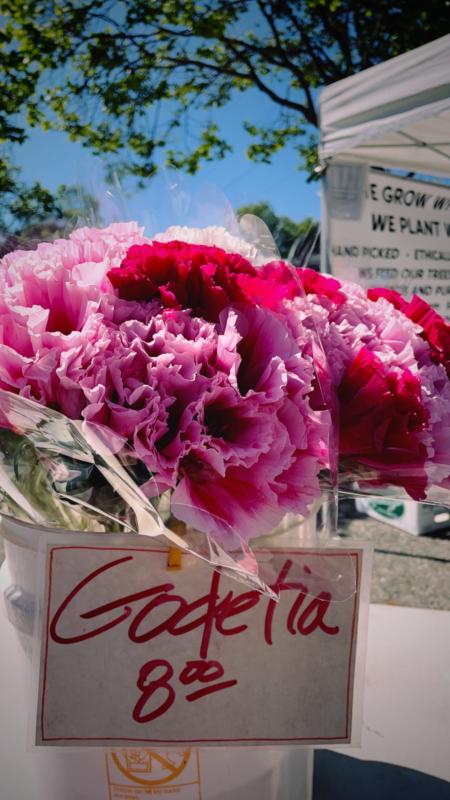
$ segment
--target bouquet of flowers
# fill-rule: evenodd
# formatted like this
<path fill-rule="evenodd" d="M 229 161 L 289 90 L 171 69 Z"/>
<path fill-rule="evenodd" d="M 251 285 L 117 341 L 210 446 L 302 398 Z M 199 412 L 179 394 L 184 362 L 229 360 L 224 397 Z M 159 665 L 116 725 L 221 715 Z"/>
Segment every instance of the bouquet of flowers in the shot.
<path fill-rule="evenodd" d="M 208 544 L 208 559 L 230 565 L 230 552 L 242 549 L 238 572 L 255 572 L 246 542 L 276 529 L 288 513 L 307 517 L 321 494 L 324 478 L 333 474 L 338 449 L 343 483 L 398 487 L 416 499 L 425 499 L 436 485 L 446 490 L 450 475 L 450 338 L 448 325 L 420 299 L 408 303 L 387 290 L 365 290 L 306 269 L 295 269 L 279 259 L 266 262 L 255 247 L 219 228 L 173 228 L 149 240 L 135 223 L 115 223 L 104 229 L 81 228 L 65 239 L 6 255 L 0 263 L 0 433 L 2 488 L 8 512 L 49 525 L 75 529 L 163 533 L 185 547 L 180 532 L 195 529 Z M 339 449 L 335 437 L 339 413 Z"/>
<path fill-rule="evenodd" d="M 0 262 L 0 363 L 2 470 L 8 473 L 2 483 L 10 511 L 49 525 L 93 530 L 130 528 L 136 531 L 179 534 L 183 526 L 204 533 L 212 550 L 227 553 L 242 547 L 247 558 L 246 541 L 275 529 L 287 513 L 306 516 L 321 493 L 319 477 L 330 463 L 331 416 L 321 389 L 321 374 L 326 374 L 325 362 L 306 303 L 298 314 L 295 303 L 305 296 L 294 270 L 278 261 L 255 267 L 261 260 L 254 247 L 220 229 L 172 229 L 150 241 L 135 223 L 123 223 L 100 229 L 80 228 L 67 239 L 39 245 L 36 250 L 11 252 Z"/>

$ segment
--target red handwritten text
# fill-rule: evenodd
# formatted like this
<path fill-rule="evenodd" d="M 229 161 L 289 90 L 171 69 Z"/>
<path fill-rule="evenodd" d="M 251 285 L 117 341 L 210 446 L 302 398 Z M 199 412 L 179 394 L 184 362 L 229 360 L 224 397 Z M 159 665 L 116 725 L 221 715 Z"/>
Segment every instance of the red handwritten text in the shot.
<path fill-rule="evenodd" d="M 84 612 L 79 616 L 79 620 L 90 620 L 104 617 L 114 611 L 119 610 L 118 615 L 98 626 L 86 631 L 83 626 L 70 635 L 60 633 L 59 628 L 63 618 L 70 612 L 71 603 L 82 593 L 84 588 L 106 571 L 116 569 L 133 559 L 133 556 L 126 556 L 103 565 L 89 574 L 75 586 L 60 604 L 50 622 L 50 637 L 59 644 L 74 644 L 96 637 L 127 621 L 129 639 L 135 643 L 144 643 L 165 633 L 175 636 L 183 635 L 197 629 L 201 631 L 199 654 L 200 659 L 207 659 L 211 639 L 214 629 L 222 636 L 235 636 L 247 630 L 248 624 L 241 618 L 245 613 L 262 602 L 267 603 L 264 619 L 264 639 L 269 646 L 273 643 L 274 617 L 278 604 L 275 600 L 268 599 L 256 591 L 248 591 L 235 595 L 233 591 L 228 591 L 221 599 L 220 592 L 221 573 L 215 570 L 212 574 L 209 592 L 196 600 L 190 602 L 175 592 L 175 586 L 170 583 L 162 583 L 134 593 L 123 596 Z M 308 636 L 319 630 L 328 635 L 337 635 L 340 627 L 327 624 L 326 617 L 331 601 L 330 592 L 323 591 L 312 597 L 306 586 L 300 582 L 287 580 L 293 563 L 287 558 L 272 588 L 280 595 L 290 591 L 294 596 L 285 622 L 288 633 Z M 156 624 L 152 623 L 152 613 L 167 607 L 167 616 Z M 132 606 L 144 600 L 148 600 L 133 616 Z M 239 624 L 231 625 L 231 619 L 241 617 Z"/>
<path fill-rule="evenodd" d="M 73 611 L 73 602 L 82 600 L 85 587 L 91 589 L 95 581 L 133 561 L 130 555 L 109 562 L 91 572 L 70 591 L 61 603 L 51 619 L 49 633 L 54 642 L 63 645 L 77 644 L 99 636 L 126 622 L 128 639 L 135 644 L 147 643 L 165 633 L 174 636 L 182 636 L 198 629 L 200 634 L 197 659 L 187 661 L 179 674 L 175 676 L 173 666 L 163 658 L 150 660 L 141 667 L 136 684 L 140 694 L 132 712 L 132 718 L 139 723 L 148 723 L 165 714 L 175 703 L 177 682 L 183 687 L 201 686 L 184 697 L 190 703 L 216 692 L 231 688 L 237 684 L 237 680 L 231 679 L 222 680 L 225 675 L 223 665 L 217 660 L 207 660 L 214 631 L 221 637 L 238 636 L 248 630 L 249 620 L 244 615 L 261 603 L 266 603 L 262 634 L 267 645 L 272 646 L 277 625 L 283 625 L 283 617 L 277 616 L 279 604 L 255 591 L 247 591 L 236 594 L 232 591 L 221 592 L 221 571 L 212 571 L 209 592 L 191 601 L 175 591 L 175 585 L 167 582 L 116 598 L 77 615 Z M 291 635 L 309 636 L 317 630 L 331 637 L 339 633 L 339 627 L 328 624 L 326 617 L 331 601 L 330 593 L 323 591 L 313 596 L 305 584 L 288 578 L 294 563 L 287 557 L 272 587 L 279 597 L 291 592 L 292 596 L 284 622 L 287 632 Z M 100 625 L 86 630 L 86 620 L 102 620 Z M 61 632 L 64 625 L 64 631 L 73 626 L 71 635 Z M 312 571 L 306 566 L 303 571 L 308 576 Z"/>

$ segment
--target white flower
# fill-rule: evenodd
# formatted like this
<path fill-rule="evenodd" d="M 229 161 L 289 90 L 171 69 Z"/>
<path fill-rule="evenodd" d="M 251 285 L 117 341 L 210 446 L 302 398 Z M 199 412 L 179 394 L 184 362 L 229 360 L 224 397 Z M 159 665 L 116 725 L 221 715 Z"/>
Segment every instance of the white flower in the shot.
<path fill-rule="evenodd" d="M 224 227 L 212 226 L 201 228 L 191 228 L 183 226 L 171 226 L 165 231 L 154 236 L 154 240 L 160 242 L 181 241 L 191 244 L 201 244 L 207 246 L 214 246 L 222 248 L 226 252 L 239 254 L 248 260 L 255 266 L 265 263 L 266 259 L 258 250 L 255 246 L 238 237 L 232 235 Z"/>

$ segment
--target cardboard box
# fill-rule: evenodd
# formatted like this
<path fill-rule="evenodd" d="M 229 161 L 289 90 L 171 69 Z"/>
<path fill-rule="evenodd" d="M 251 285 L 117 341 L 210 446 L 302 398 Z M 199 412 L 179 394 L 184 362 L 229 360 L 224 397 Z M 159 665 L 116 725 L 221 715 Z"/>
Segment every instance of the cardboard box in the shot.
<path fill-rule="evenodd" d="M 398 499 L 380 496 L 369 498 L 356 498 L 356 510 L 373 518 L 415 535 L 419 535 L 433 532 L 450 527 L 450 509 L 444 507 L 416 502 L 412 500 Z"/>

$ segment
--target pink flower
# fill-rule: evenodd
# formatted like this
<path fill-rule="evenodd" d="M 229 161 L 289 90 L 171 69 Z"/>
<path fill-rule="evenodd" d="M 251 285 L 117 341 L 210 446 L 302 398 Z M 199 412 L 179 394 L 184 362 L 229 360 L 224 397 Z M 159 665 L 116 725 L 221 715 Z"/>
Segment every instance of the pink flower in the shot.
<path fill-rule="evenodd" d="M 288 511 L 306 514 L 310 504 L 319 492 L 318 471 L 325 461 L 325 441 L 328 431 L 328 424 L 323 416 L 313 411 L 308 400 L 313 374 L 312 362 L 302 356 L 298 346 L 283 323 L 266 310 L 253 308 L 243 304 L 221 316 L 222 332 L 238 356 L 229 373 L 227 382 L 206 393 L 202 400 L 203 408 L 196 418 L 201 424 L 201 439 L 182 457 L 179 481 L 173 494 L 172 507 L 177 517 L 224 540 L 235 530 L 246 538 L 270 531 Z"/>
<path fill-rule="evenodd" d="M 305 514 L 319 492 L 318 473 L 326 458 L 327 419 L 310 407 L 309 396 L 314 370 L 310 359 L 302 355 L 303 341 L 295 341 L 284 323 L 270 312 L 243 304 L 224 311 L 216 325 L 179 310 L 155 310 L 146 322 L 126 318 L 125 310 L 119 324 L 111 323 L 104 341 L 101 337 L 94 348 L 66 353 L 56 374 L 61 384 L 75 399 L 81 393 L 80 407 L 83 419 L 98 427 L 114 451 L 142 461 L 150 476 L 144 488 L 151 497 L 168 489 L 172 491 L 171 509 L 178 518 L 222 540 L 228 547 L 238 544 L 238 540 L 270 531 L 289 510 Z"/>
<path fill-rule="evenodd" d="M 370 300 L 362 288 L 347 282 L 340 285 L 346 302 L 336 302 L 323 294 L 307 296 L 313 311 L 313 319 L 325 351 L 326 367 L 319 374 L 329 403 L 332 403 L 332 385 L 327 389 L 329 375 L 338 393 L 342 419 L 341 440 L 341 477 L 366 476 L 366 486 L 401 485 L 413 497 L 423 496 L 431 484 L 440 482 L 450 474 L 450 456 L 445 456 L 448 424 L 450 419 L 450 393 L 446 393 L 447 380 L 442 366 L 437 367 L 438 358 L 417 323 L 418 315 L 408 313 L 409 304 L 400 295 L 390 290 L 369 290 Z M 365 454 L 362 435 L 364 431 L 370 433 L 377 423 L 377 415 L 371 416 L 376 396 L 368 390 L 375 385 L 383 398 L 384 375 L 397 375 L 397 380 L 409 386 L 412 375 L 422 410 L 427 419 L 420 430 L 411 431 L 410 461 L 396 464 L 394 449 L 389 449 L 387 438 L 382 438 L 376 456 Z M 348 414 L 355 409 L 350 390 L 354 392 L 359 405 L 359 413 L 367 412 L 360 423 Z M 405 408 L 405 418 L 395 417 L 399 432 L 402 425 L 411 425 L 409 410 Z M 390 404 L 383 403 L 380 409 L 380 419 L 388 419 Z M 367 368 L 363 371 L 359 360 L 363 356 Z M 370 355 L 372 367 L 370 373 L 367 364 Z M 357 451 L 356 444 L 358 437 L 362 448 Z M 401 407 L 397 404 L 395 414 L 400 415 Z M 414 449 L 417 445 L 419 452 L 414 458 Z M 370 386 L 364 386 L 364 380 L 370 381 Z M 433 318 L 429 308 L 427 319 Z M 371 449 L 366 441 L 367 453 Z M 297 307 L 303 302 L 297 299 Z M 353 378 L 349 384 L 349 373 Z"/>
<path fill-rule="evenodd" d="M 364 347 L 359 352 L 347 371 L 339 387 L 340 411 L 340 453 L 343 458 L 350 457 L 355 464 L 362 464 L 376 471 L 374 476 L 369 473 L 369 482 L 403 486 L 414 499 L 423 501 L 428 482 L 425 466 L 428 454 L 421 435 L 426 429 L 429 415 L 422 401 L 420 381 L 407 370 L 401 372 L 386 370 L 382 362 Z"/>
<path fill-rule="evenodd" d="M 303 290 L 306 295 L 314 294 L 319 297 L 323 297 L 327 298 L 337 305 L 343 304 L 346 300 L 346 296 L 341 282 L 334 278 L 322 274 L 310 268 L 303 268 L 299 270 L 299 275 Z"/>
<path fill-rule="evenodd" d="M 284 300 L 291 300 L 302 293 L 301 285 L 298 277 L 299 271 L 282 261 L 273 261 L 262 266 L 254 276 L 243 276 L 240 280 L 240 286 L 245 290 L 246 296 L 258 305 L 275 310 L 279 310 Z"/>
<path fill-rule="evenodd" d="M 407 309 L 402 312 L 422 329 L 421 336 L 427 342 L 430 347 L 432 360 L 436 363 L 442 364 L 445 368 L 448 376 L 450 377 L 450 326 L 441 315 L 440 315 L 423 300 L 417 296 L 414 296 L 408 305 Z"/>
<path fill-rule="evenodd" d="M 430 348 L 431 359 L 436 363 L 443 364 L 450 378 L 450 326 L 443 317 L 421 298 L 415 295 L 409 303 L 397 293 L 392 290 L 378 289 L 373 289 L 368 291 L 369 298 L 375 300 L 382 296 L 398 309 L 409 319 L 421 328 L 421 336 L 428 344 Z"/>
<path fill-rule="evenodd" d="M 401 294 L 394 290 L 382 287 L 378 288 L 369 288 L 367 291 L 367 297 L 371 300 L 375 302 L 381 297 L 389 302 L 398 310 L 403 311 L 408 306 L 408 302 L 403 298 Z"/>
<path fill-rule="evenodd" d="M 0 387 L 33 398 L 54 408 L 71 409 L 75 417 L 79 415 L 79 402 L 69 395 L 58 382 L 56 374 L 63 353 L 89 346 L 102 335 L 99 326 L 102 319 L 112 315 L 113 299 L 109 283 L 104 279 L 111 266 L 119 264 L 132 243 L 142 241 L 141 231 L 135 223 L 112 225 L 104 230 L 82 229 L 76 231 L 66 240 L 58 240 L 52 244 L 40 244 L 35 251 L 17 251 L 6 255 L 0 263 Z"/>

